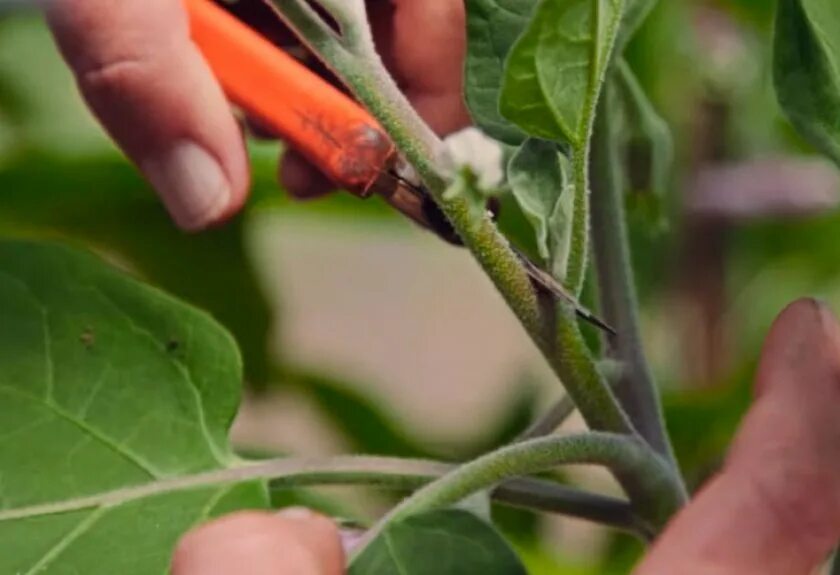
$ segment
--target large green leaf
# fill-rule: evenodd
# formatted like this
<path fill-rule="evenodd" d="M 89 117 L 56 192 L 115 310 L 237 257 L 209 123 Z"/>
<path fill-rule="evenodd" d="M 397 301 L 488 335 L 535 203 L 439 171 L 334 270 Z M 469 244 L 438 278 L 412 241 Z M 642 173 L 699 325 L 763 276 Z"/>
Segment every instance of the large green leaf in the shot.
<path fill-rule="evenodd" d="M 778 98 L 786 114 L 797 129 L 816 146 L 836 162 L 840 163 L 840 4 L 835 0 L 779 0 L 777 12 L 774 63 L 774 81 Z"/>
<path fill-rule="evenodd" d="M 509 57 L 502 89 L 501 114 L 534 137 L 567 142 L 575 148 L 586 146 L 597 101 L 621 19 L 624 4 L 623 0 L 543 0 L 525 32 L 515 45 Z"/>
<path fill-rule="evenodd" d="M 249 382 L 260 385 L 268 378 L 267 336 L 272 315 L 258 282 L 246 245 L 246 223 L 241 217 L 221 228 L 194 235 L 185 234 L 176 228 L 148 186 L 127 162 L 114 154 L 83 160 L 62 159 L 52 155 L 28 153 L 5 166 L 0 172 L 0 228 L 39 237 L 56 237 L 73 240 L 117 258 L 155 285 L 208 311 L 234 334 L 245 355 Z"/>
<path fill-rule="evenodd" d="M 511 158 L 508 167 L 508 179 L 510 187 L 522 210 L 533 226 L 536 234 L 538 248 L 541 256 L 548 263 L 553 274 L 560 280 L 564 279 L 571 246 L 571 238 L 574 203 L 574 193 L 568 186 L 561 156 L 555 143 L 531 138 L 526 141 Z"/>
<path fill-rule="evenodd" d="M 409 517 L 389 525 L 353 562 L 350 569 L 350 575 L 453 575 L 472 574 L 493 575 L 525 575 L 526 571 L 519 559 L 499 533 L 491 526 L 467 511 L 451 509 L 434 511 Z"/>
<path fill-rule="evenodd" d="M 468 43 L 465 76 L 465 97 L 473 119 L 477 125 L 489 135 L 499 140 L 512 144 L 519 144 L 527 137 L 524 133 L 501 115 L 499 109 L 500 95 L 506 60 L 511 49 L 528 24 L 537 0 L 466 0 Z"/>
<path fill-rule="evenodd" d="M 208 316 L 121 275 L 91 257 L 58 247 L 8 241 L 0 243 L 0 484 L 0 573 L 112 573 L 145 575 L 165 572 L 175 540 L 186 530 L 204 519 L 233 509 L 268 506 L 266 487 L 258 482 L 189 481 L 188 477 L 221 470 L 235 462 L 227 441 L 227 431 L 239 404 L 242 364 L 232 339 Z"/>

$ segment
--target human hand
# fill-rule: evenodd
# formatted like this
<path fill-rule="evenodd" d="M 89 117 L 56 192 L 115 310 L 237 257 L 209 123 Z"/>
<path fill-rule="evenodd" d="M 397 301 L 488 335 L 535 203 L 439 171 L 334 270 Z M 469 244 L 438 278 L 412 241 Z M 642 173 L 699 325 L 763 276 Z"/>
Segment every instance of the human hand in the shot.
<path fill-rule="evenodd" d="M 187 16 L 180 1 L 166 0 L 53 0 L 46 14 L 52 30 L 88 104 L 107 131 L 153 185 L 178 225 L 187 230 L 199 230 L 222 221 L 239 210 L 245 201 L 249 185 L 249 168 L 241 133 L 222 92 L 197 47 L 190 40 Z M 442 135 L 466 126 L 468 118 L 461 94 L 463 53 L 465 48 L 462 0 L 393 0 L 376 3 L 370 14 L 379 50 L 395 77 L 420 114 Z M 313 196 L 331 185 L 296 154 L 288 154 L 281 170 L 285 186 L 295 196 Z"/>
<path fill-rule="evenodd" d="M 820 564 L 840 538 L 840 336 L 840 326 L 830 311 L 816 301 L 804 300 L 792 304 L 777 319 L 765 343 L 756 379 L 756 401 L 745 419 L 722 472 L 710 482 L 668 528 L 635 573 L 639 575 L 705 574 L 726 575 L 806 575 Z"/>

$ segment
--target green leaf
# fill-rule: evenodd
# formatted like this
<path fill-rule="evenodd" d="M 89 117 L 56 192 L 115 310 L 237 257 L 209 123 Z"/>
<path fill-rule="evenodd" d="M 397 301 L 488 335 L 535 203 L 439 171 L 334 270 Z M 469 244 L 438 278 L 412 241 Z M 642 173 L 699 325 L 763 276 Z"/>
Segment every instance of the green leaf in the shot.
<path fill-rule="evenodd" d="M 516 152 L 511 159 L 508 166 L 508 181 L 513 194 L 525 215 L 531 223 L 535 230 L 539 252 L 543 259 L 548 262 L 553 274 L 562 281 L 565 277 L 571 246 L 572 225 L 574 214 L 574 195 L 568 184 L 562 157 L 554 143 L 533 138 L 526 141 Z"/>
<path fill-rule="evenodd" d="M 209 312 L 233 333 L 245 356 L 249 383 L 259 387 L 268 379 L 268 331 L 273 318 L 247 250 L 247 222 L 241 217 L 223 227 L 198 234 L 185 234 L 177 229 L 152 191 L 131 166 L 116 154 L 87 159 L 61 159 L 54 156 L 30 152 L 0 170 L 0 229 L 40 237 L 59 237 L 105 253 L 128 266 L 150 283 Z"/>
<path fill-rule="evenodd" d="M 0 243 L 0 403 L 0 573 L 112 573 L 143 575 L 166 572 L 173 545 L 186 530 L 209 517 L 236 509 L 267 507 L 266 487 L 261 482 L 189 482 L 189 477 L 225 469 L 235 461 L 227 441 L 228 429 L 238 407 L 242 366 L 233 340 L 211 318 L 113 271 L 93 257 L 55 246 L 6 241 Z"/>
<path fill-rule="evenodd" d="M 459 200 L 464 200 L 467 204 L 470 218 L 472 222 L 477 223 L 484 217 L 487 211 L 487 201 L 497 192 L 494 190 L 486 190 L 481 187 L 479 183 L 478 177 L 469 166 L 462 166 L 455 174 L 453 179 L 449 187 L 444 193 L 444 199 L 448 201 Z"/>
<path fill-rule="evenodd" d="M 779 0 L 776 21 L 774 64 L 774 81 L 779 102 L 794 126 L 814 145 L 836 162 L 840 164 L 840 4 L 834 0 Z"/>
<path fill-rule="evenodd" d="M 506 60 L 511 49 L 528 24 L 537 0 L 466 0 L 468 47 L 465 74 L 465 97 L 474 122 L 487 134 L 501 141 L 515 145 L 520 144 L 527 136 L 502 116 L 499 110 L 500 94 Z"/>
<path fill-rule="evenodd" d="M 622 15 L 623 0 L 543 0 L 525 32 L 515 45 L 509 57 L 502 89 L 501 114 L 533 137 L 566 142 L 579 149 L 587 144 L 598 97 Z"/>
<path fill-rule="evenodd" d="M 458 575 L 472 573 L 487 575 L 525 575 L 525 568 L 507 543 L 495 529 L 472 514 L 462 510 L 448 509 L 415 515 L 389 525 L 351 564 L 349 575 Z"/>
<path fill-rule="evenodd" d="M 622 138 L 631 191 L 651 191 L 660 196 L 665 194 L 669 186 L 670 174 L 674 159 L 674 144 L 670 128 L 651 103 L 630 67 L 625 61 L 620 60 L 616 66 L 614 78 L 617 89 L 611 92 L 615 94 L 623 126 L 614 137 Z"/>

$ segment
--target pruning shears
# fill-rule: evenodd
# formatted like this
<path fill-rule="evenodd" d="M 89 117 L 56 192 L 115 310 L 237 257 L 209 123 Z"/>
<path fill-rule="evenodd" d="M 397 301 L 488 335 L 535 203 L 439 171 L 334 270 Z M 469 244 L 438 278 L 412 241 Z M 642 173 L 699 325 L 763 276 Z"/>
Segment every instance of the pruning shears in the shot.
<path fill-rule="evenodd" d="M 361 199 L 378 195 L 403 214 L 422 226 L 434 230 L 452 242 L 456 236 L 442 216 L 434 212 L 435 205 L 419 185 L 398 174 L 402 160 L 390 138 L 371 115 L 356 102 L 213 0 L 184 0 L 190 17 L 192 37 L 203 53 L 232 103 L 269 130 L 280 136 L 335 183 Z"/>
<path fill-rule="evenodd" d="M 460 245 L 460 239 L 445 216 L 407 165 L 391 139 L 375 118 L 359 104 L 238 17 L 225 0 L 182 0 L 189 15 L 192 39 L 202 52 L 231 102 L 260 124 L 281 137 L 336 184 L 360 198 L 381 197 L 405 216 L 451 243 Z M 536 286 L 573 305 L 578 316 L 606 331 L 614 333 L 610 327 L 587 310 L 552 277 L 522 254 L 517 252 L 529 276 Z M 272 13 L 280 24 L 280 16 L 270 9 L 265 13 Z"/>

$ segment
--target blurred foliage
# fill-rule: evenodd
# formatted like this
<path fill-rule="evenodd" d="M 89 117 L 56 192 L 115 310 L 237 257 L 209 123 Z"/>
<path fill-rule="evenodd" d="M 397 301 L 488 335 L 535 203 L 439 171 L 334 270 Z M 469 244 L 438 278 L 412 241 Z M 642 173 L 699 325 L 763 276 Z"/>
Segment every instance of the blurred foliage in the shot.
<path fill-rule="evenodd" d="M 359 391 L 363 386 L 353 384 L 322 373 L 284 366 L 286 370 L 277 376 L 277 380 L 296 387 L 309 396 L 350 443 L 355 452 L 386 456 L 400 456 L 458 461 L 472 458 L 513 439 L 527 427 L 534 417 L 537 395 L 533 381 L 522 380 L 517 387 L 517 393 L 507 404 L 508 408 L 498 423 L 485 430 L 483 438 L 476 444 L 468 444 L 440 446 L 412 435 L 388 412 L 386 407 L 374 397 Z"/>
<path fill-rule="evenodd" d="M 143 180 L 111 146 L 82 107 L 39 19 L 30 16 L 0 20 L 0 233 L 59 238 L 93 248 L 165 290 L 210 311 L 235 334 L 245 357 L 249 381 L 257 390 L 293 388 L 306 394 L 354 450 L 387 455 L 469 457 L 516 435 L 534 414 L 537 400 L 533 381 L 520 385 L 499 422 L 486 425 L 480 441 L 436 445 L 404 427 L 389 405 L 368 393 L 364 382 L 346 381 L 270 352 L 269 335 L 283 319 L 283 303 L 267 300 L 251 255 L 250 224 L 259 214 L 271 210 L 380 221 L 395 217 L 381 202 L 362 202 L 342 194 L 315 203 L 295 204 L 279 193 L 275 181 L 277 145 L 252 145 L 255 182 L 249 209 L 229 226 L 193 237 L 176 231 Z M 727 162 L 770 154 L 811 153 L 783 119 L 774 100 L 769 74 L 770 28 L 775 3 L 767 0 L 662 0 L 629 48 L 628 61 L 674 133 L 678 159 L 662 210 L 669 216 L 666 228 L 655 224 L 661 214 L 644 196 L 628 197 L 636 278 L 646 311 L 656 310 L 677 284 L 685 224 L 681 211 L 682 195 L 698 168 L 698 113 L 704 102 L 724 103 L 731 119 L 721 130 Z M 840 232 L 840 213 L 800 221 L 760 221 L 731 227 L 726 240 L 724 288 L 728 299 L 723 319 L 735 345 L 734 363 L 716 382 L 693 382 L 664 366 L 655 366 L 663 386 L 665 409 L 679 459 L 693 489 L 716 470 L 751 398 L 751 380 L 764 334 L 779 310 L 797 296 L 818 295 L 840 306 L 840 268 L 837 264 L 836 238 Z M 495 513 L 534 574 L 626 574 L 642 547 L 625 536 L 611 536 L 602 555 L 585 561 L 568 559 L 557 548 L 559 542 L 543 539 L 542 521 L 529 513 L 496 508 Z M 742 41 L 739 58 L 748 63 L 749 73 L 726 75 L 726 66 L 712 66 L 697 33 L 697 12 L 701 8 L 728 15 Z M 506 234 L 527 253 L 537 256 L 527 221 L 510 198 L 503 198 L 500 223 Z M 318 493 L 279 491 L 273 495 L 277 503 L 303 503 L 341 514 L 346 512 Z M 646 325 L 651 332 L 675 333 L 675 326 Z M 649 324 L 674 319 L 645 312 Z M 592 281 L 583 300 L 592 304 Z M 598 334 L 587 333 L 595 347 Z M 652 337 L 650 347 L 663 344 Z"/>

